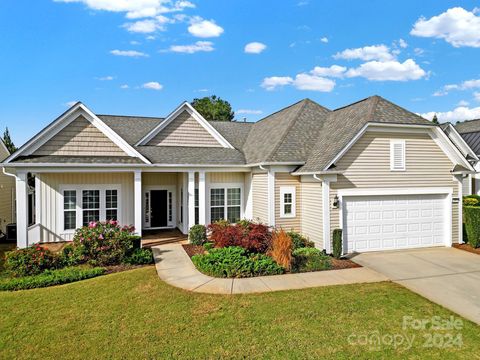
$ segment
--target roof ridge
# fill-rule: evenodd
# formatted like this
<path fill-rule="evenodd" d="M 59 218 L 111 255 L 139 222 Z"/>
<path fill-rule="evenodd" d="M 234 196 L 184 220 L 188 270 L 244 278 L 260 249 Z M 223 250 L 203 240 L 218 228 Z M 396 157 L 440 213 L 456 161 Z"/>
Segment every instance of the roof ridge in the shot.
<path fill-rule="evenodd" d="M 457 125 L 468 122 L 476 121 L 480 121 L 480 118 L 476 119 L 466 120 L 456 123 L 455 125 Z"/>
<path fill-rule="evenodd" d="M 268 160 L 272 159 L 271 158 L 276 152 L 283 142 L 289 133 L 294 124 L 297 122 L 305 108 L 309 100 L 310 99 L 303 99 L 305 100 L 301 100 L 304 102 L 301 107 L 297 112 L 296 116 L 294 118 L 291 122 L 286 129 L 284 133 L 276 145 L 272 150 L 267 157 Z"/>
<path fill-rule="evenodd" d="M 378 105 L 380 101 L 380 97 L 375 95 L 375 96 L 371 97 L 373 98 L 370 111 L 368 117 L 369 121 L 373 121 L 375 112 Z"/>
<path fill-rule="evenodd" d="M 296 105 L 310 99 L 305 98 L 303 99 L 298 101 L 281 109 L 274 112 L 255 122 L 255 124 L 259 123 L 264 120 L 265 120 L 274 115 L 290 108 Z"/>
<path fill-rule="evenodd" d="M 378 95 L 373 95 L 354 102 L 343 106 L 335 109 L 331 111 L 333 112 L 344 109 L 346 108 L 357 104 L 368 100 L 375 97 L 378 97 Z"/>
<path fill-rule="evenodd" d="M 97 116 L 102 116 L 119 117 L 133 117 L 138 118 L 155 119 L 166 119 L 163 117 L 158 117 L 148 116 L 130 115 L 120 115 L 102 114 L 94 114 Z"/>

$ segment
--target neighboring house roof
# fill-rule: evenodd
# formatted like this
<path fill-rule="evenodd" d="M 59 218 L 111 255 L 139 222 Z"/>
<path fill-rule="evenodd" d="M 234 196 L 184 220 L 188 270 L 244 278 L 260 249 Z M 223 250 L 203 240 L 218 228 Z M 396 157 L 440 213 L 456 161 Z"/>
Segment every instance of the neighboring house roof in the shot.
<path fill-rule="evenodd" d="M 347 106 L 332 111 L 308 99 L 303 100 L 274 113 L 255 123 L 206 121 L 189 103 L 183 103 L 166 118 L 131 116 L 94 115 L 81 103 L 75 105 L 82 114 L 88 115 L 93 124 L 99 123 L 110 137 L 116 139 L 107 131 L 111 131 L 123 141 L 129 156 L 78 156 L 54 155 L 36 156 L 28 147 L 34 147 L 37 137 L 43 142 L 42 132 L 27 143 L 27 151 L 20 151 L 9 158 L 9 162 L 40 164 L 113 164 L 194 165 L 248 165 L 289 164 L 301 166 L 295 173 L 324 172 L 332 168 L 333 162 L 366 128 L 370 124 L 389 124 L 434 126 L 431 122 L 378 96 L 373 96 Z M 186 110 L 202 127 L 218 141 L 219 146 L 178 146 L 171 142 L 167 145 L 148 145 L 151 140 Z M 61 120 L 73 111 L 69 110 L 59 118 Z M 47 129 L 59 123 L 57 118 Z"/>
<path fill-rule="evenodd" d="M 0 136 L 0 162 L 4 160 L 10 156 L 10 153 L 4 142 L 2 138 Z"/>
<path fill-rule="evenodd" d="M 480 119 L 476 119 L 474 120 L 470 120 L 462 122 L 460 122 L 455 125 L 455 129 L 456 129 L 458 133 L 463 134 L 463 133 L 476 132 L 480 132 Z"/>
<path fill-rule="evenodd" d="M 298 170 L 298 173 L 312 172 L 326 170 L 329 165 L 335 157 L 361 130 L 368 123 L 383 123 L 424 125 L 433 126 L 431 122 L 378 96 L 373 96 L 352 104 L 335 110 L 329 113 L 321 132 L 315 143 L 307 160 L 305 165 Z"/>

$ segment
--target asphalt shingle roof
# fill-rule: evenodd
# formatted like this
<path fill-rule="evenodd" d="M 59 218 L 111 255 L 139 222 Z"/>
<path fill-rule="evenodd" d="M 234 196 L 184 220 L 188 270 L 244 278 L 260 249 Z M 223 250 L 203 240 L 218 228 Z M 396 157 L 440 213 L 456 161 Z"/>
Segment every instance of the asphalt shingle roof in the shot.
<path fill-rule="evenodd" d="M 216 164 L 239 165 L 245 164 L 245 159 L 241 151 L 234 149 L 223 148 L 203 147 L 188 147 L 166 146 L 140 146 L 135 148 L 153 163 L 160 164 L 188 164 L 203 165 Z"/>
<path fill-rule="evenodd" d="M 68 163 L 83 164 L 143 164 L 144 162 L 138 158 L 126 156 L 118 156 L 114 157 L 106 156 L 75 156 L 53 155 L 47 155 L 45 156 L 23 156 L 16 158 L 13 162 L 29 163 L 62 164 Z"/>
<path fill-rule="evenodd" d="M 132 116 L 103 115 L 97 115 L 102 121 L 131 145 L 135 144 L 156 126 L 165 119 L 163 118 L 146 117 Z"/>
<path fill-rule="evenodd" d="M 462 122 L 460 122 L 455 125 L 455 129 L 456 129 L 458 133 L 463 134 L 463 133 L 476 132 L 480 132 L 480 119 L 475 119 L 477 120 L 470 120 Z"/>

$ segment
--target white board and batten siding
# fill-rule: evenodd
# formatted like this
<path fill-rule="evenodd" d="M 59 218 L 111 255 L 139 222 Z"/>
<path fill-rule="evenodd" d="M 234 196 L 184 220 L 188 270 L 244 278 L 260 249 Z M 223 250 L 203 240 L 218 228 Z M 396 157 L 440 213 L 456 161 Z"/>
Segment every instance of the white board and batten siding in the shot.
<path fill-rule="evenodd" d="M 340 189 L 380 189 L 391 188 L 396 189 L 407 188 L 446 188 L 451 189 L 452 197 L 458 197 L 459 182 L 451 173 L 453 164 L 444 152 L 435 142 L 428 133 L 420 132 L 415 134 L 405 133 L 367 132 L 354 144 L 336 164 L 336 169 L 344 172 L 338 176 L 337 182 L 331 182 L 330 205 Z M 391 139 L 405 140 L 405 171 L 390 171 L 390 147 Z M 451 211 L 451 239 L 453 243 L 457 243 L 459 239 L 459 210 L 461 203 L 450 203 Z M 340 210 L 332 208 L 330 212 L 331 216 L 331 230 L 341 227 Z M 410 201 L 429 201 L 428 197 L 418 194 Z M 397 201 L 409 200 L 409 198 L 397 198 Z"/>
<path fill-rule="evenodd" d="M 320 181 L 307 176 L 303 176 L 301 186 L 301 202 L 302 206 L 301 211 L 301 233 L 315 243 L 316 248 L 323 249 L 323 225 L 322 190 L 322 185 Z"/>
<path fill-rule="evenodd" d="M 253 205 L 253 219 L 268 225 L 268 176 L 266 172 L 264 173 L 252 173 L 252 183 Z"/>
<path fill-rule="evenodd" d="M 116 185 L 120 186 L 119 202 L 119 215 L 122 224 L 129 225 L 134 223 L 134 208 L 133 191 L 134 183 L 133 173 L 50 173 L 50 174 L 40 174 L 40 218 L 38 222 L 40 226 L 40 241 L 45 242 L 63 241 L 72 239 L 72 233 L 63 233 L 59 227 L 58 220 L 61 215 L 62 209 L 60 206 L 63 195 L 60 188 L 66 188 L 70 185 L 80 185 L 88 190 L 88 185 Z M 37 242 L 33 238 L 32 241 Z"/>

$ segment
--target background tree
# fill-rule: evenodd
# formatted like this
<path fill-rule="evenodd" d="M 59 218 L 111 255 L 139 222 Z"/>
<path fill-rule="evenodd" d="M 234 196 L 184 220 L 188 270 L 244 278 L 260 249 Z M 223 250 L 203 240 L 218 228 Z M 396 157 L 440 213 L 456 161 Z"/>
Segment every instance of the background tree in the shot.
<path fill-rule="evenodd" d="M 436 114 L 435 113 L 432 119 L 432 123 L 435 124 L 439 124 L 438 118 Z"/>
<path fill-rule="evenodd" d="M 12 154 L 17 150 L 17 147 L 16 147 L 11 139 L 8 127 L 6 127 L 6 128 L 3 135 L 3 141 L 9 152 Z"/>
<path fill-rule="evenodd" d="M 211 121 L 232 121 L 234 118 L 234 112 L 229 102 L 222 99 L 214 95 L 201 98 L 194 98 L 191 104 L 206 120 Z"/>

